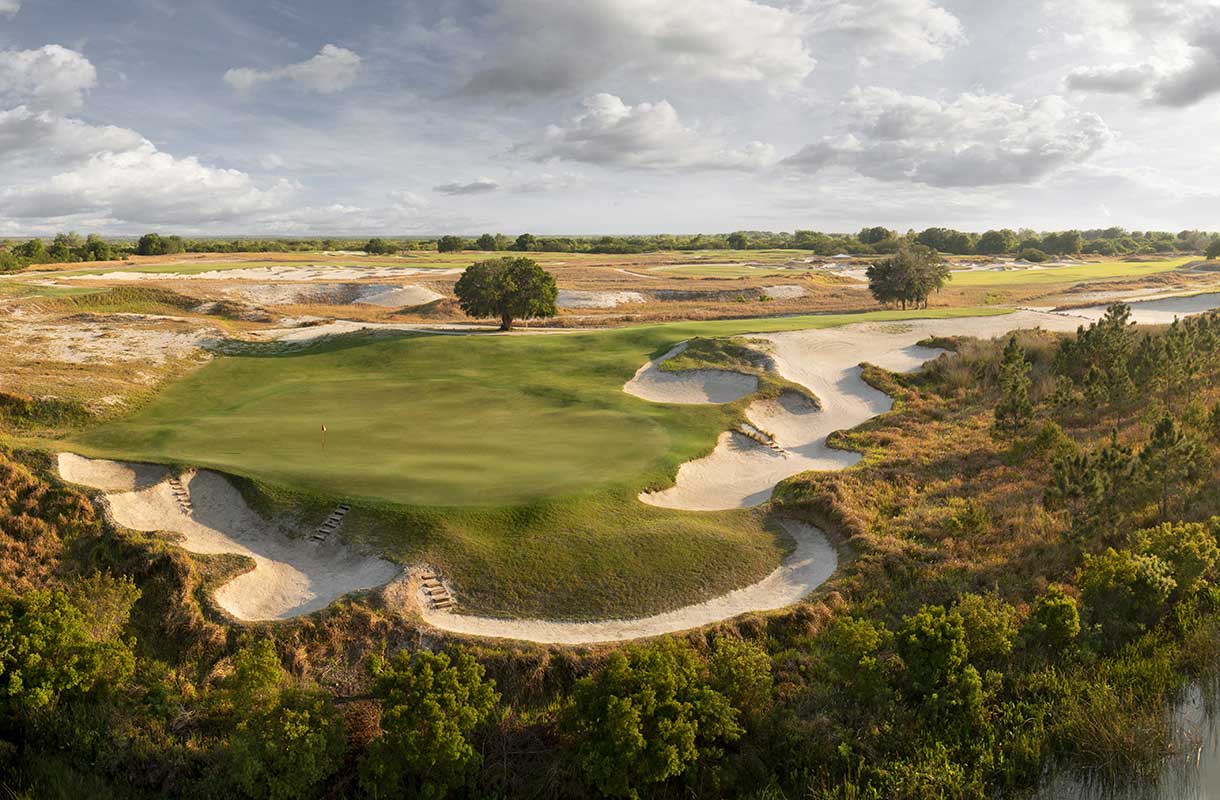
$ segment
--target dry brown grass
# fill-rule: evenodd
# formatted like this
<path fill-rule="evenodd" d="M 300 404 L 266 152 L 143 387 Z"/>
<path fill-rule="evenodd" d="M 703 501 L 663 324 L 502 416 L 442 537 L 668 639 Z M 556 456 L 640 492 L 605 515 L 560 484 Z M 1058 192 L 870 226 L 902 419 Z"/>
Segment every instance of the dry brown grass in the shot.
<path fill-rule="evenodd" d="M 832 438 L 835 445 L 863 451 L 866 459 L 856 468 L 830 473 L 808 473 L 789 480 L 777 490 L 777 502 L 785 510 L 833 525 L 848 539 L 856 558 L 833 585 L 865 609 L 877 598 L 886 597 L 884 614 L 895 619 L 930 603 L 948 603 L 963 593 L 997 590 L 1003 598 L 1021 607 L 1049 583 L 1065 580 L 1079 565 L 1082 544 L 1067 537 L 1068 520 L 1043 508 L 1042 498 L 1057 450 L 1038 445 L 1038 429 L 1053 416 L 1048 403 L 1039 407 L 1040 418 L 1028 433 L 1015 439 L 997 436 L 993 430 L 995 394 L 991 377 L 1000 346 L 994 343 L 962 342 L 962 355 L 947 356 L 923 375 L 895 375 L 870 367 L 865 377 L 896 398 L 895 411 Z M 1121 442 L 1138 446 L 1147 440 L 1152 421 L 1137 413 L 1117 414 L 1090 408 L 1053 414 L 1069 438 L 1087 449 L 1099 444 L 1116 431 Z M 1023 338 L 1036 364 L 1049 362 L 1054 336 L 1029 332 Z M 1198 495 L 1194 515 L 1206 519 L 1214 510 L 1220 475 L 1215 475 Z M 1155 522 L 1156 508 L 1133 511 L 1121 529 L 1130 530 Z M 1215 386 L 1195 400 L 1199 408 L 1209 408 L 1220 396 Z"/>

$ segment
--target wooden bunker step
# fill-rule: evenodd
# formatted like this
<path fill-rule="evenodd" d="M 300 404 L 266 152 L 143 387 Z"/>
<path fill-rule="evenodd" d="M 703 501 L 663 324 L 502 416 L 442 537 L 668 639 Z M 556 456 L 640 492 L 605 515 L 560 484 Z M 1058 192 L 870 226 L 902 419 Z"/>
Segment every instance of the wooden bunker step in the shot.
<path fill-rule="evenodd" d="M 189 492 L 181 482 L 179 478 L 175 476 L 168 479 L 171 492 L 184 512 L 189 515 L 193 513 L 193 506 L 191 501 Z"/>
<path fill-rule="evenodd" d="M 350 510 L 350 506 L 346 504 L 339 504 L 315 531 L 309 538 L 313 541 L 322 542 L 326 540 L 332 533 L 339 529 L 345 516 Z"/>
<path fill-rule="evenodd" d="M 430 571 L 422 573 L 420 577 L 423 591 L 429 602 L 434 609 L 448 609 L 456 606 L 456 601 L 435 572 Z"/>

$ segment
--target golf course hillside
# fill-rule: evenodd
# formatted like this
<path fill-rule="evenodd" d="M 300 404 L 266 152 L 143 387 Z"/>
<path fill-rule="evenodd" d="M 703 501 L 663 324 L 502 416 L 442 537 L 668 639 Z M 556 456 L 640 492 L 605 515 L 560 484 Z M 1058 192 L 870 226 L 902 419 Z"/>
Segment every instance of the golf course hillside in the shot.
<path fill-rule="evenodd" d="M 711 453 L 721 433 L 738 425 L 757 392 L 728 403 L 684 404 L 650 402 L 623 390 L 642 365 L 686 340 L 904 319 L 1005 313 L 1005 309 L 955 309 L 702 322 L 550 335 L 354 335 L 326 340 L 297 351 L 220 357 L 169 387 L 135 413 L 86 430 L 62 445 L 88 456 L 206 468 L 235 477 L 253 505 L 270 518 L 292 518 L 303 529 L 338 503 L 352 504 L 344 536 L 404 565 L 433 564 L 453 582 L 462 610 L 489 616 L 593 619 L 652 614 L 707 600 L 756 582 L 776 568 L 793 544 L 765 511 L 694 512 L 642 504 L 636 496 L 671 486 L 680 465 Z M 775 391 L 784 382 L 773 376 L 761 388 Z"/>

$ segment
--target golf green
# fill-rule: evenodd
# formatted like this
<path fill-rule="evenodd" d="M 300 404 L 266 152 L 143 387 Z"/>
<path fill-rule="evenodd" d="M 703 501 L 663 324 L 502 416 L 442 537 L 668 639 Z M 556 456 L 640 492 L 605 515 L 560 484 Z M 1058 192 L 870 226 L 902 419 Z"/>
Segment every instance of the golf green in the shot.
<path fill-rule="evenodd" d="M 726 406 L 680 406 L 650 403 L 623 393 L 622 385 L 646 359 L 686 338 L 838 325 L 856 321 L 1003 312 L 999 309 L 956 309 L 688 323 L 585 333 L 510 337 L 430 335 L 353 338 L 328 342 L 292 354 L 222 357 L 172 386 L 132 416 L 81 433 L 71 445 L 87 454 L 204 466 L 320 494 L 417 506 L 502 506 L 605 489 L 640 489 L 669 483 L 679 464 L 710 450 L 718 436 L 740 413 L 740 403 Z"/>

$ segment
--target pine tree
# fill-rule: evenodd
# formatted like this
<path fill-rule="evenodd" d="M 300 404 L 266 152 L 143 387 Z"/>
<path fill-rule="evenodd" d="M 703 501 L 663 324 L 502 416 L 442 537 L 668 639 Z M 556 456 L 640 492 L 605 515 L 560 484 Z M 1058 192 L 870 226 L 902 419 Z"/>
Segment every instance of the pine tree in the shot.
<path fill-rule="evenodd" d="M 1175 490 L 1190 490 L 1201 480 L 1206 473 L 1210 458 L 1205 447 L 1197 438 L 1183 430 L 1170 415 L 1166 413 L 1156 425 L 1148 443 L 1140 453 L 1139 460 L 1148 493 L 1158 502 L 1162 520 L 1168 517 L 1170 500 Z"/>
<path fill-rule="evenodd" d="M 1031 422 L 1033 414 L 1033 406 L 1030 397 L 1031 380 L 1029 376 L 1030 365 L 1025 356 L 1025 351 L 1013 335 L 1004 349 L 1000 368 L 999 379 L 1001 399 L 995 410 L 996 429 L 1009 432 L 1019 430 Z"/>

